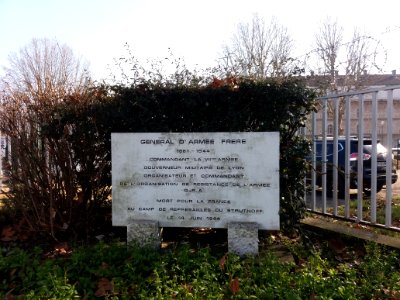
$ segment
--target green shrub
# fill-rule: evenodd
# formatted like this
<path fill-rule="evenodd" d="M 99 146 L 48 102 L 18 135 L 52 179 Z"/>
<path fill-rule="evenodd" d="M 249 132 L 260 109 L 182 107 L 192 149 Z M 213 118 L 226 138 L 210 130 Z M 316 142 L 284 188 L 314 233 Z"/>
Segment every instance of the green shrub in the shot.
<path fill-rule="evenodd" d="M 400 294 L 400 282 L 398 252 L 373 244 L 367 245 L 365 256 L 342 262 L 324 258 L 321 253 L 312 251 L 306 256 L 302 257 L 298 264 L 281 262 L 268 250 L 261 252 L 259 256 L 242 258 L 232 254 L 216 255 L 207 248 L 194 249 L 186 246 L 160 251 L 135 247 L 128 248 L 122 244 L 99 244 L 94 246 L 77 248 L 68 256 L 45 257 L 40 250 L 29 252 L 19 249 L 9 250 L 1 249 L 0 266 L 0 298 L 21 296 L 27 299 L 92 299 L 96 298 L 113 299 L 311 299 L 397 299 Z"/>
<path fill-rule="evenodd" d="M 54 109 L 58 117 L 54 122 L 44 126 L 43 131 L 49 139 L 65 139 L 71 149 L 74 159 L 80 167 L 76 177 L 83 191 L 91 191 L 90 197 L 99 198 L 98 203 L 105 201 L 109 195 L 103 192 L 111 185 L 111 132 L 233 132 L 256 131 L 279 131 L 281 140 L 280 145 L 280 168 L 281 214 L 282 228 L 292 230 L 305 213 L 303 179 L 305 175 L 306 165 L 304 158 L 309 151 L 309 143 L 296 133 L 303 126 L 307 116 L 314 106 L 314 92 L 306 88 L 300 79 L 288 78 L 256 81 L 246 79 L 238 80 L 234 86 L 228 84 L 220 86 L 196 87 L 179 86 L 171 88 L 143 85 L 128 87 L 121 86 L 103 87 L 97 98 L 88 103 L 68 102 Z M 101 194 L 93 192 L 103 187 Z"/>

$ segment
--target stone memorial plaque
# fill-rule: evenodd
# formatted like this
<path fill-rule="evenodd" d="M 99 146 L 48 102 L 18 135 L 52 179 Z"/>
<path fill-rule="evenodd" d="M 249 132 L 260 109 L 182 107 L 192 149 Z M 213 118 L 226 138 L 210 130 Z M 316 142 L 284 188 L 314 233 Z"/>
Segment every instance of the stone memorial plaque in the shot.
<path fill-rule="evenodd" d="M 114 226 L 126 226 L 132 220 L 149 220 L 158 221 L 161 227 L 199 227 L 226 228 L 229 222 L 255 222 L 259 224 L 259 229 L 279 230 L 279 132 L 262 132 L 218 133 L 112 133 L 112 218 Z"/>

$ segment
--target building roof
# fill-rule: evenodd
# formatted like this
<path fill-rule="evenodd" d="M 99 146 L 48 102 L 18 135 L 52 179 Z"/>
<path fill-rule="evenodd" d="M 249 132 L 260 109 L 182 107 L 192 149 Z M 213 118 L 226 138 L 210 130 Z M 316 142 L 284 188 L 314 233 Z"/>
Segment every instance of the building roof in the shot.
<path fill-rule="evenodd" d="M 400 85 L 400 75 L 394 71 L 390 74 L 365 74 L 361 75 L 357 81 L 355 82 L 351 79 L 350 82 L 351 82 L 356 83 L 358 87 L 387 86 Z M 310 75 L 305 77 L 308 85 L 312 87 L 325 87 L 333 83 L 330 75 Z M 347 75 L 336 75 L 335 77 L 337 86 L 349 85 L 345 83 L 350 79 Z"/>

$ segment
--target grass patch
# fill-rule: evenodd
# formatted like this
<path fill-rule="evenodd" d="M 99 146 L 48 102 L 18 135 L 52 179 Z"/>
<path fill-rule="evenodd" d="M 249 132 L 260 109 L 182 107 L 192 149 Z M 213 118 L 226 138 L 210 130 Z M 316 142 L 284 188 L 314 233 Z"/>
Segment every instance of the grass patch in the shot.
<path fill-rule="evenodd" d="M 386 198 L 378 193 L 376 201 L 376 223 L 381 225 L 385 225 L 386 213 Z M 391 212 L 392 226 L 399 228 L 400 226 L 400 195 L 394 195 L 392 199 Z M 371 201 L 370 197 L 363 197 L 362 217 L 363 221 L 371 222 L 371 216 L 372 212 L 371 207 Z M 349 200 L 349 210 L 350 218 L 356 219 L 358 215 L 358 203 L 357 198 L 354 197 Z M 337 215 L 343 217 L 345 216 L 345 205 L 338 205 L 337 210 Z M 333 214 L 333 208 L 328 206 L 327 211 L 329 214 Z"/>
<path fill-rule="evenodd" d="M 194 249 L 187 245 L 176 246 L 162 251 L 133 247 L 128 249 L 124 243 L 99 243 L 93 246 L 77 247 L 71 250 L 48 254 L 39 248 L 28 251 L 17 248 L 0 248 L 0 297 L 6 299 L 204 299 L 372 299 L 397 299 L 400 295 L 399 252 L 370 243 L 360 248 L 354 248 L 354 243 L 346 243 L 353 246 L 343 246 L 336 240 L 316 243 L 314 239 L 302 238 L 280 240 L 290 251 L 295 259 L 291 262 L 281 262 L 268 246 L 263 249 L 258 256 L 242 258 L 235 255 L 215 252 L 206 247 Z"/>

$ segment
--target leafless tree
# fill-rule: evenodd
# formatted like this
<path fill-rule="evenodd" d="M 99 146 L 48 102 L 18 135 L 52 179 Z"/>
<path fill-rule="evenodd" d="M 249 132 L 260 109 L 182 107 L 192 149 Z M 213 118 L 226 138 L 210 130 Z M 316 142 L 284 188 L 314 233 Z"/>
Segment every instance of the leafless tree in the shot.
<path fill-rule="evenodd" d="M 356 89 L 363 86 L 363 81 L 362 83 L 361 77 L 373 64 L 375 55 L 374 51 L 371 51 L 371 47 L 369 37 L 360 33 L 357 29 L 354 29 L 353 36 L 351 42 L 346 45 L 346 53 L 347 55 L 345 63 L 345 69 L 346 81 L 347 91 L 351 89 L 351 86 Z"/>
<path fill-rule="evenodd" d="M 315 84 L 324 95 L 331 93 L 346 92 L 361 88 L 368 83 L 368 73 L 376 66 L 375 62 L 376 52 L 372 45 L 375 40 L 370 36 L 366 34 L 361 34 L 358 29 L 354 29 L 352 37 L 349 42 L 344 42 L 343 35 L 344 30 L 337 22 L 328 18 L 322 25 L 315 37 L 317 61 L 322 68 L 316 68 L 319 70 L 313 79 Z M 342 98 L 339 103 L 339 133 L 343 133 L 343 120 L 345 104 Z M 332 118 L 333 114 L 333 108 L 332 103 L 328 102 L 328 113 Z"/>
<path fill-rule="evenodd" d="M 343 37 L 343 28 L 338 25 L 337 22 L 330 22 L 329 20 L 323 23 L 319 33 L 316 36 L 316 52 L 318 57 L 320 61 L 323 65 L 323 73 L 329 75 L 331 81 L 331 85 L 335 83 L 335 76 L 338 68 L 339 52 L 341 45 Z"/>
<path fill-rule="evenodd" d="M 25 94 L 26 100 L 32 102 L 49 101 L 53 102 L 61 101 L 67 95 L 80 92 L 87 86 L 88 74 L 87 70 L 88 65 L 75 57 L 71 49 L 65 44 L 59 44 L 56 40 L 42 39 L 33 39 L 28 45 L 20 49 L 19 53 L 14 53 L 9 56 L 10 67 L 5 69 L 5 76 L 1 80 L 2 86 L 9 99 L 15 99 L 17 95 Z"/>
<path fill-rule="evenodd" d="M 86 65 L 73 55 L 72 51 L 68 46 L 60 44 L 53 40 L 43 39 L 33 39 L 28 45 L 21 49 L 19 53 L 13 54 L 9 57 L 10 68 L 5 69 L 5 76 L 0 79 L 1 94 L 0 119 L 0 131 L 11 139 L 11 183 L 13 203 L 19 211 L 23 214 L 25 222 L 32 229 L 45 230 L 53 234 L 57 228 L 66 228 L 70 225 L 71 209 L 77 194 L 76 182 L 72 175 L 77 166 L 71 158 L 71 152 L 65 137 L 53 140 L 46 139 L 42 129 L 55 116 L 50 114 L 50 108 L 61 102 L 85 98 L 90 82 Z"/>
<path fill-rule="evenodd" d="M 374 69 L 378 68 L 376 63 L 377 53 L 377 47 L 373 47 L 375 43 L 379 44 L 376 39 L 365 33 L 361 33 L 356 27 L 353 31 L 352 37 L 349 41 L 345 42 L 343 38 L 343 28 L 337 22 L 328 18 L 322 25 L 315 37 L 316 48 L 314 52 L 317 54 L 317 63 L 323 67 L 317 67 L 318 71 L 317 74 L 321 79 L 319 88 L 324 92 L 345 92 L 362 87 L 367 81 L 368 77 L 362 76 L 369 73 Z M 340 82 L 338 76 L 340 73 Z"/>
<path fill-rule="evenodd" d="M 283 76 L 287 74 L 288 70 L 288 65 L 291 59 L 290 55 L 293 47 L 293 41 L 288 33 L 287 28 L 279 25 L 276 19 L 272 19 L 269 25 L 266 25 L 264 19 L 255 14 L 250 23 L 240 23 L 237 28 L 237 32 L 233 35 L 232 44 L 223 46 L 223 50 L 222 57 L 220 61 L 225 72 L 232 75 L 237 75 L 252 76 L 256 78 L 263 78 L 269 76 Z"/>

